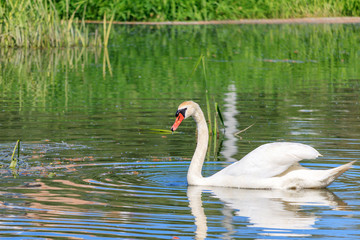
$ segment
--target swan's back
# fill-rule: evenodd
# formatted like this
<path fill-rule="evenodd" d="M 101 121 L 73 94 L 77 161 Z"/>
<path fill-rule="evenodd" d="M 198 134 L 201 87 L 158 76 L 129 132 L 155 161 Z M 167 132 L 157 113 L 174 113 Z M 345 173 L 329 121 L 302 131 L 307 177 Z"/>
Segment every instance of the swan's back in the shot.
<path fill-rule="evenodd" d="M 300 143 L 278 142 L 261 145 L 240 160 L 225 168 L 216 174 L 221 174 L 233 176 L 238 176 L 249 175 L 253 177 L 268 178 L 276 176 L 281 174 L 293 166 L 301 168 L 298 162 L 304 159 L 314 159 L 322 155 L 319 152 L 310 146 Z"/>

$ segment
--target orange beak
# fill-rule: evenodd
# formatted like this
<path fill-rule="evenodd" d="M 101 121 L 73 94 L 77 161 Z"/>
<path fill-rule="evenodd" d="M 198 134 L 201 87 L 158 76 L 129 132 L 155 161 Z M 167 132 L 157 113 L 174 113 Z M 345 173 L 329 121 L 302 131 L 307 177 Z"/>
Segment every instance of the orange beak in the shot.
<path fill-rule="evenodd" d="M 178 127 L 181 123 L 183 121 L 184 117 L 181 113 L 179 113 L 177 118 L 176 118 L 175 122 L 171 128 L 171 132 L 172 131 L 174 132 Z"/>

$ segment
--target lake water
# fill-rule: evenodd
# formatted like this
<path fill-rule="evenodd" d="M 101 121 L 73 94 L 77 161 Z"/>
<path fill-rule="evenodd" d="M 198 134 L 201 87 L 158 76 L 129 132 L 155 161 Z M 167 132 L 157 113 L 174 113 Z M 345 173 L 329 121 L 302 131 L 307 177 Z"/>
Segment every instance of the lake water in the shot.
<path fill-rule="evenodd" d="M 208 90 L 211 107 L 217 102 L 224 118 L 225 128 L 220 125 L 220 135 L 215 145 L 212 138 L 203 173 L 207 177 L 262 144 L 275 141 L 290 141 L 308 144 L 316 148 L 324 156 L 316 160 L 303 161 L 303 165 L 315 169 L 326 169 L 358 159 L 360 155 L 360 25 L 295 25 L 140 26 L 116 26 L 114 35 L 107 52 L 101 49 L 88 49 L 8 51 L 1 49 L 0 73 L 0 156 L 1 164 L 0 235 L 5 238 L 32 239 L 49 239 L 66 238 L 89 239 L 117 238 L 124 239 L 281 239 L 289 238 L 355 239 L 360 237 L 360 219 L 359 170 L 358 163 L 326 189 L 294 191 L 248 190 L 225 188 L 188 187 L 186 181 L 187 168 L 195 147 L 195 124 L 190 120 L 184 122 L 175 135 L 163 130 L 169 130 L 175 119 L 174 115 L 180 102 L 190 99 L 196 101 L 206 110 L 206 89 Z M 13 170 L 8 167 L 13 149 L 17 139 L 21 139 L 21 151 L 17 169 Z M 202 54 L 206 60 L 193 70 Z M 237 137 L 233 134 L 255 124 Z"/>

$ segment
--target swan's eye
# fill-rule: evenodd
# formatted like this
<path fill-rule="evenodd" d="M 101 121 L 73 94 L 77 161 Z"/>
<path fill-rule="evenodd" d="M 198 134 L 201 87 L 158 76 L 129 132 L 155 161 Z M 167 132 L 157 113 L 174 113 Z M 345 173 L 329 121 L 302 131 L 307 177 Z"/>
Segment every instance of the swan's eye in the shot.
<path fill-rule="evenodd" d="M 185 112 L 187 109 L 188 108 L 185 108 L 177 110 L 176 115 L 175 113 L 175 117 L 179 117 L 177 116 L 181 113 L 185 118 Z"/>

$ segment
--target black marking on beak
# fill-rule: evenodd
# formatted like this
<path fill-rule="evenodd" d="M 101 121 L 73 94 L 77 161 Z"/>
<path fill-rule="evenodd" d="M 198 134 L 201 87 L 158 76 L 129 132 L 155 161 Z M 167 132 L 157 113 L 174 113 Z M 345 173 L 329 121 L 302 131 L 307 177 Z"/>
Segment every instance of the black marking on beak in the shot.
<path fill-rule="evenodd" d="M 178 116 L 180 112 L 184 117 L 185 119 L 185 113 L 187 109 L 188 108 L 185 108 L 177 110 L 176 115 L 175 113 L 175 117 L 179 117 Z"/>

